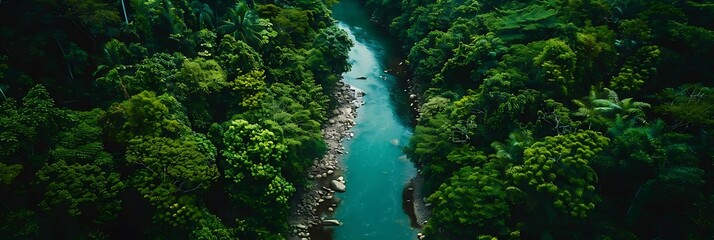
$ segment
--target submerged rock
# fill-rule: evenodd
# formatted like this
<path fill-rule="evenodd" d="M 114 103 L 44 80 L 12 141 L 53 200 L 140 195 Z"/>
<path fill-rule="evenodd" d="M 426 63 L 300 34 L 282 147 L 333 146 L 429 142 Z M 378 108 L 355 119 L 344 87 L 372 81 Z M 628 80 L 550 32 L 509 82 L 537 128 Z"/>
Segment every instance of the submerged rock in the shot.
<path fill-rule="evenodd" d="M 333 219 L 325 219 L 327 220 L 323 220 L 322 223 L 323 226 L 338 226 L 342 224 L 342 223 L 337 220 Z"/>

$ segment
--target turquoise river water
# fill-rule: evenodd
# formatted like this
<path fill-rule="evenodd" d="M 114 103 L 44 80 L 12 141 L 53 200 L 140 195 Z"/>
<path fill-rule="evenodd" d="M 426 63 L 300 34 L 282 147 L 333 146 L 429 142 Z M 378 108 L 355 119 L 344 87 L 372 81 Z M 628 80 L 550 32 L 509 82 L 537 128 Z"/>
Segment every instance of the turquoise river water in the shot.
<path fill-rule="evenodd" d="M 333 16 L 339 21 L 337 25 L 348 33 L 355 45 L 350 52 L 351 71 L 344 74 L 344 81 L 362 90 L 367 94 L 364 98 L 365 104 L 358 109 L 358 114 L 354 128 L 354 138 L 343 143 L 347 152 L 343 157 L 344 161 L 347 192 L 336 195 L 341 201 L 334 217 L 344 224 L 334 229 L 333 238 L 337 240 L 401 240 L 416 239 L 417 230 L 410 227 L 410 219 L 402 209 L 402 191 L 407 182 L 416 175 L 416 169 L 403 153 L 402 148 L 408 141 L 413 129 L 408 125 L 408 113 L 404 113 L 405 95 L 404 87 L 398 87 L 397 80 L 394 76 L 385 72 L 395 60 L 398 50 L 394 48 L 395 41 L 369 21 L 371 15 L 355 0 L 343 0 L 333 8 Z M 356 79 L 365 76 L 365 80 Z"/>

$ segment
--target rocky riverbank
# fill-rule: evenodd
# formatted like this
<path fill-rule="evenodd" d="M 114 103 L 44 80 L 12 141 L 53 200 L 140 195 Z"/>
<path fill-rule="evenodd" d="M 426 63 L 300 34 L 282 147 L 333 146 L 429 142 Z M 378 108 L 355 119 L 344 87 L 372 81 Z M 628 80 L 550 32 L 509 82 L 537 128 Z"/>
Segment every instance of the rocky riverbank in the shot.
<path fill-rule="evenodd" d="M 331 117 L 324 126 L 322 132 L 327 148 L 327 152 L 322 158 L 316 159 L 309 171 L 308 176 L 313 184 L 308 189 L 304 189 L 299 192 L 299 197 L 292 203 L 292 211 L 289 221 L 292 227 L 289 239 L 300 240 L 314 240 L 329 239 L 329 232 L 323 231 L 323 226 L 331 226 L 340 225 L 339 220 L 329 219 L 340 202 L 334 196 L 334 192 L 344 192 L 346 188 L 346 181 L 342 175 L 343 171 L 341 159 L 345 149 L 342 145 L 342 139 L 351 139 L 354 135 L 351 131 L 357 114 L 357 110 L 363 103 L 364 92 L 341 81 L 339 81 L 333 93 L 338 102 L 337 108 L 333 110 Z"/>

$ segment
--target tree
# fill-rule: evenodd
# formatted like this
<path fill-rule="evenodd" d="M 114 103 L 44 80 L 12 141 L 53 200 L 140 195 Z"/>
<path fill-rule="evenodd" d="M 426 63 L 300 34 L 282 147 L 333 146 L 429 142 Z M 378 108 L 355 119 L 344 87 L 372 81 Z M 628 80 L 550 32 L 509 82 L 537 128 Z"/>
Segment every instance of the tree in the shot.
<path fill-rule="evenodd" d="M 320 31 L 312 44 L 313 49 L 308 52 L 308 63 L 312 68 L 317 80 L 324 83 L 330 83 L 334 81 L 327 79 L 333 75 L 337 75 L 350 70 L 351 65 L 347 63 L 349 51 L 353 44 L 346 32 L 335 26 L 331 26 Z M 322 67 L 326 68 L 327 72 L 320 70 Z"/>
<path fill-rule="evenodd" d="M 227 79 L 234 79 L 242 73 L 246 73 L 253 70 L 263 69 L 263 61 L 261 57 L 254 49 L 244 42 L 236 39 L 229 35 L 227 35 L 222 38 L 218 48 L 218 61 L 225 71 L 226 71 Z"/>
<path fill-rule="evenodd" d="M 684 131 L 696 131 L 699 129 L 711 129 L 714 125 L 714 120 L 712 117 L 714 111 L 714 89 L 698 85 L 684 85 L 677 88 L 668 88 L 662 91 L 658 96 L 662 105 L 655 107 L 655 111 L 662 114 L 667 117 L 671 124 L 673 129 Z"/>
<path fill-rule="evenodd" d="M 503 41 L 493 33 L 489 33 L 485 35 L 473 37 L 469 44 L 462 44 L 454 49 L 454 56 L 446 61 L 440 73 L 448 82 L 463 82 L 466 78 L 477 83 L 482 81 L 484 76 L 489 69 L 496 67 L 501 56 L 508 49 L 503 45 Z"/>
<path fill-rule="evenodd" d="M 190 4 L 192 14 L 194 15 L 194 19 L 196 26 L 197 30 L 208 28 L 213 28 L 213 18 L 214 14 L 212 10 L 208 4 L 200 2 L 199 0 L 193 0 Z"/>
<path fill-rule="evenodd" d="M 282 177 L 281 171 L 287 148 L 274 133 L 255 124 L 250 123 L 241 119 L 229 121 L 223 133 L 223 141 L 226 146 L 222 153 L 226 160 L 227 165 L 224 169 L 224 175 L 228 181 L 229 187 L 233 192 L 231 196 L 236 203 L 248 208 L 255 214 L 270 217 L 252 218 L 262 226 L 268 226 L 270 230 L 284 231 L 287 226 L 284 220 L 288 213 L 287 200 L 296 189 Z"/>
<path fill-rule="evenodd" d="M 594 185 L 597 181 L 597 174 L 590 166 L 589 161 L 608 144 L 608 139 L 593 131 L 582 131 L 575 133 L 550 137 L 546 137 L 544 141 L 537 142 L 523 151 L 523 163 L 512 167 L 506 171 L 514 185 L 520 189 L 529 193 L 532 198 L 537 196 L 532 207 L 537 208 L 554 208 L 568 216 L 577 219 L 582 219 L 587 217 L 589 213 L 593 211 L 598 200 Z M 545 220 L 549 222 L 554 220 L 550 217 Z"/>
<path fill-rule="evenodd" d="M 539 67 L 539 77 L 547 83 L 560 87 L 559 92 L 566 95 L 575 83 L 574 73 L 576 65 L 577 59 L 575 52 L 563 41 L 558 39 L 551 39 L 545 42 L 545 47 L 539 55 L 533 59 L 535 66 Z"/>
<path fill-rule="evenodd" d="M 234 81 L 229 83 L 230 88 L 237 93 L 242 100 L 238 103 L 242 108 L 249 109 L 255 109 L 261 107 L 261 106 L 268 96 L 265 78 L 263 74 L 265 72 L 258 70 L 254 70 L 239 76 Z"/>
<path fill-rule="evenodd" d="M 115 172 L 108 172 L 93 164 L 83 164 L 79 163 L 69 164 L 63 160 L 61 160 L 45 166 L 37 172 L 37 177 L 42 185 L 46 186 L 43 200 L 38 205 L 45 210 L 64 211 L 71 217 L 81 216 L 85 221 L 97 224 L 101 224 L 116 218 L 121 206 L 122 201 L 118 198 L 119 192 L 123 190 L 124 184 L 120 179 L 120 175 Z"/>
<path fill-rule="evenodd" d="M 271 22 L 273 23 L 274 28 L 278 33 L 276 38 L 277 44 L 284 46 L 299 46 L 309 44 L 310 40 L 314 38 L 315 33 L 310 25 L 310 12 L 304 10 L 285 8 L 286 9 L 280 8 L 279 12 L 274 16 L 270 17 Z"/>
<path fill-rule="evenodd" d="M 20 174 L 23 168 L 24 167 L 20 164 L 7 164 L 0 162 L 0 184 L 8 185 L 12 183 L 15 178 Z"/>
<path fill-rule="evenodd" d="M 254 11 L 248 7 L 245 3 L 239 2 L 233 8 L 229 9 L 224 20 L 220 20 L 222 24 L 218 27 L 218 30 L 225 34 L 229 34 L 236 39 L 242 40 L 250 45 L 257 47 L 261 45 L 262 41 L 260 34 L 261 31 L 258 18 Z"/>
<path fill-rule="evenodd" d="M 20 150 L 31 156 L 36 154 L 36 144 L 47 140 L 46 136 L 55 129 L 53 122 L 58 113 L 53 100 L 42 85 L 36 85 L 30 89 L 22 100 L 22 107 L 18 108 L 17 104 L 14 99 L 9 99 L 5 100 L 1 103 L 2 109 L 0 109 L 0 131 L 0 156 L 10 156 Z"/>
<path fill-rule="evenodd" d="M 136 136 L 158 136 L 162 131 L 162 127 L 168 112 L 168 108 L 158 100 L 153 92 L 145 91 L 132 97 L 128 100 L 120 104 L 113 104 L 101 117 L 100 122 L 103 126 L 104 130 L 111 138 L 123 143 L 127 142 Z"/>
<path fill-rule="evenodd" d="M 636 121 L 642 123 L 646 123 L 644 108 L 649 108 L 650 104 L 636 101 L 631 98 L 620 100 L 617 93 L 611 89 L 604 88 L 602 92 L 598 92 L 593 88 L 585 100 L 573 100 L 573 102 L 578 108 L 573 115 L 579 117 L 583 117 L 585 122 L 589 124 L 588 129 L 590 129 L 594 126 L 600 128 L 606 128 L 610 126 L 619 118 L 624 121 Z"/>
<path fill-rule="evenodd" d="M 181 82 L 185 84 L 189 94 L 199 93 L 200 94 L 209 94 L 218 92 L 224 88 L 227 84 L 226 75 L 220 65 L 214 60 L 207 60 L 203 58 L 198 58 L 191 60 L 185 60 L 180 70 L 179 75 Z"/>
<path fill-rule="evenodd" d="M 203 214 L 197 199 L 200 195 L 196 193 L 209 188 L 211 183 L 218 178 L 218 170 L 215 163 L 216 151 L 215 147 L 204 137 L 200 135 L 193 135 L 175 139 L 160 137 L 138 137 L 131 140 L 127 149 L 126 156 L 127 162 L 137 167 L 132 177 L 132 181 L 139 191 L 157 210 L 154 216 L 157 220 L 175 226 L 187 224 L 189 229 L 196 224 Z"/>
<path fill-rule="evenodd" d="M 651 79 L 656 73 L 657 66 L 660 60 L 660 49 L 656 46 L 644 46 L 638 50 L 636 54 L 628 58 L 628 59 L 618 75 L 614 77 L 610 83 L 610 85 L 613 89 L 628 92 L 634 92 L 640 90 L 647 80 Z"/>
<path fill-rule="evenodd" d="M 506 196 L 506 185 L 502 180 L 499 172 L 488 167 L 463 167 L 444 183 L 427 200 L 434 205 L 433 213 L 424 229 L 424 233 L 431 239 L 471 239 L 479 235 L 506 236 L 511 235 L 505 220 L 511 215 Z"/>
<path fill-rule="evenodd" d="M 498 142 L 494 142 L 490 145 L 496 152 L 495 157 L 499 159 L 505 160 L 510 163 L 521 163 L 518 161 L 523 159 L 523 152 L 526 148 L 531 146 L 534 141 L 531 131 L 527 130 L 517 130 L 509 134 L 509 139 L 504 143 Z"/>

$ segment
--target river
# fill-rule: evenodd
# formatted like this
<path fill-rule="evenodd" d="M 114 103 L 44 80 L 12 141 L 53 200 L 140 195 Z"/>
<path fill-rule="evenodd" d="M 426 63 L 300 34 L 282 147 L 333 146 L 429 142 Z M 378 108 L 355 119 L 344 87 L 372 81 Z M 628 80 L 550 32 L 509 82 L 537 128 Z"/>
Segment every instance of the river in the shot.
<path fill-rule="evenodd" d="M 345 30 L 355 44 L 349 54 L 349 60 L 352 66 L 351 71 L 344 74 L 344 81 L 366 92 L 365 104 L 359 108 L 354 128 L 354 138 L 343 143 L 347 152 L 343 157 L 348 192 L 336 195 L 340 200 L 340 206 L 336 209 L 334 217 L 344 224 L 334 229 L 333 236 L 335 240 L 349 240 L 353 239 L 366 240 L 399 240 L 416 239 L 417 230 L 410 226 L 410 219 L 402 209 L 402 191 L 407 182 L 416 175 L 416 169 L 403 153 L 402 148 L 409 140 L 413 130 L 408 124 L 410 117 L 406 105 L 406 88 L 399 84 L 396 77 L 384 72 L 398 61 L 399 48 L 395 47 L 395 40 L 369 21 L 370 15 L 357 0 L 343 0 L 333 7 L 333 16 L 338 21 L 337 26 Z M 367 79 L 357 79 L 363 77 Z"/>

